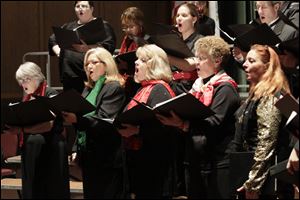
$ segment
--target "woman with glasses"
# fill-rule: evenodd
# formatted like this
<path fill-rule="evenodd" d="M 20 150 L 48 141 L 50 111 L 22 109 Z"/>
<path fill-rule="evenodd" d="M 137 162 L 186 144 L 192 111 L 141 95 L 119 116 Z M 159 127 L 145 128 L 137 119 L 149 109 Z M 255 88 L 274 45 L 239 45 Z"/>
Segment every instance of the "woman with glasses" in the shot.
<path fill-rule="evenodd" d="M 185 169 L 187 194 L 188 198 L 195 199 L 217 199 L 230 198 L 229 191 L 228 166 L 229 168 L 228 151 L 230 142 L 233 138 L 235 129 L 235 122 L 234 113 L 239 106 L 240 100 L 236 83 L 223 69 L 227 61 L 230 54 L 230 49 L 228 44 L 221 38 L 217 36 L 207 36 L 197 40 L 195 45 L 197 60 L 198 63 L 196 67 L 199 78 L 194 83 L 190 92 L 201 102 L 215 112 L 215 114 L 205 119 L 196 119 L 192 120 L 179 118 L 174 112 L 171 112 L 171 117 L 157 115 L 159 120 L 166 125 L 177 127 L 185 137 Z"/>
<path fill-rule="evenodd" d="M 143 11 L 136 7 L 129 7 L 124 10 L 121 16 L 120 21 L 121 19 L 122 30 L 124 34 L 123 40 L 122 40 L 119 54 L 123 54 L 129 52 L 134 51 L 140 46 L 144 44 L 145 31 L 144 28 L 144 16 Z M 133 80 L 134 68 L 134 63 L 128 63 L 120 59 L 117 60 L 119 69 L 121 74 L 123 75 L 126 80 L 126 91 L 127 101 L 129 101 L 133 96 L 136 92 L 140 85 Z"/>
<path fill-rule="evenodd" d="M 20 130 L 19 138 L 20 138 L 19 142 L 21 150 L 22 170 L 22 198 L 27 199 L 43 199 L 47 198 L 56 199 L 66 199 L 70 198 L 69 181 L 69 177 L 68 158 L 66 144 L 66 139 L 63 133 L 63 121 L 61 116 L 57 116 L 54 120 L 24 127 L 9 127 L 11 128 Z M 43 96 L 50 97 L 59 93 L 48 86 L 39 66 L 31 62 L 26 62 L 20 66 L 16 72 L 16 79 L 24 91 L 23 101 L 29 101 L 35 98 L 35 96 Z"/>
<path fill-rule="evenodd" d="M 101 31 L 105 36 L 99 34 L 96 38 L 92 33 L 89 38 L 82 39 L 82 44 L 73 44 L 71 48 L 66 49 L 62 48 L 57 44 L 56 39 L 54 33 L 49 37 L 48 47 L 50 55 L 55 55 L 59 58 L 59 62 L 60 78 L 63 85 L 63 90 L 75 89 L 81 94 L 84 88 L 84 82 L 87 78 L 84 71 L 83 66 L 83 62 L 84 54 L 91 48 L 99 47 L 103 47 L 111 53 L 115 51 L 116 39 L 115 34 L 113 29 L 108 22 L 103 20 L 103 27 L 99 27 L 99 32 Z M 94 12 L 94 1 L 75 1 L 74 6 L 74 10 L 77 17 L 77 20 L 67 23 L 66 23 L 61 27 L 69 30 L 73 30 L 90 22 L 93 20 L 97 19 L 93 14 Z M 102 20 L 99 16 L 98 20 Z M 85 41 L 89 41 L 88 43 Z"/>
<path fill-rule="evenodd" d="M 96 110 L 83 116 L 67 112 L 63 112 L 63 117 L 66 122 L 71 123 L 77 128 L 77 155 L 80 166 L 82 170 L 84 198 L 91 199 L 118 199 L 122 198 L 123 186 L 123 179 L 121 143 L 121 137 L 117 132 L 115 128 L 105 120 L 111 120 L 115 118 L 119 112 L 123 109 L 125 101 L 124 80 L 119 73 L 115 62 L 111 54 L 104 48 L 99 47 L 88 50 L 84 59 L 84 67 L 87 77 L 86 86 L 82 95 L 92 104 L 96 107 Z"/>

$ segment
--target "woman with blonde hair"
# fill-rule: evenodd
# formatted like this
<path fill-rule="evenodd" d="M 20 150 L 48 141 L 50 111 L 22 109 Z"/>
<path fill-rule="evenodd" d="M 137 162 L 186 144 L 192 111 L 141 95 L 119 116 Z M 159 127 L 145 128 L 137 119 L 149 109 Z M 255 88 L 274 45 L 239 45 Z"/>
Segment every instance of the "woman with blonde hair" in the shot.
<path fill-rule="evenodd" d="M 256 199 L 263 196 L 263 186 L 265 185 L 269 169 L 269 168 L 273 163 L 275 155 L 283 152 L 281 152 L 283 145 L 282 143 L 284 135 L 288 137 L 288 134 L 281 134 L 281 129 L 283 121 L 280 111 L 276 108 L 275 104 L 282 93 L 291 93 L 285 76 L 281 68 L 279 58 L 275 51 L 270 47 L 265 45 L 253 45 L 247 55 L 246 60 L 243 66 L 245 70 L 247 79 L 250 84 L 249 96 L 243 105 L 238 110 L 236 113 L 236 129 L 235 138 L 233 141 L 233 146 L 234 151 L 239 151 L 254 152 L 254 163 L 251 167 L 248 178 L 241 187 L 236 190 L 240 192 L 245 192 L 246 199 Z M 278 157 L 279 161 L 283 158 Z"/>
<path fill-rule="evenodd" d="M 119 73 L 115 62 L 111 54 L 105 48 L 95 48 L 87 51 L 84 60 L 84 69 L 88 77 L 85 88 L 82 95 L 92 104 L 96 107 L 96 110 L 83 116 L 77 115 L 73 113 L 64 112 L 63 117 L 66 122 L 73 123 L 78 131 L 77 146 L 77 154 L 82 171 L 84 196 L 86 198 L 98 198 L 103 199 L 122 198 L 123 188 L 123 178 L 121 144 L 121 138 L 114 127 L 103 120 L 110 119 L 114 119 L 123 108 L 125 101 L 124 80 Z"/>
<path fill-rule="evenodd" d="M 220 36 L 207 36 L 197 40 L 195 46 L 198 63 L 196 67 L 198 75 L 198 79 L 194 83 L 190 92 L 197 99 L 212 110 L 215 113 L 205 119 L 182 119 L 172 112 L 170 117 L 161 115 L 157 115 L 159 119 L 163 124 L 176 127 L 183 133 L 185 144 L 185 152 L 184 163 L 186 187 L 188 198 L 195 199 L 225 199 L 229 198 L 229 183 L 228 174 L 229 170 L 228 151 L 230 145 L 230 141 L 233 139 L 235 127 L 234 126 L 235 122 L 234 113 L 239 106 L 240 100 L 237 88 L 237 84 L 223 69 L 227 62 L 230 52 L 229 45 Z"/>
<path fill-rule="evenodd" d="M 165 195 L 171 195 L 169 194 L 164 194 L 164 188 L 168 174 L 172 161 L 173 136 L 172 132 L 169 128 L 162 125 L 158 120 L 154 119 L 154 120 L 145 121 L 138 126 L 130 124 L 122 124 L 123 128 L 118 129 L 119 133 L 124 137 L 124 147 L 126 151 L 130 192 L 135 194 L 137 199 L 140 198 L 147 198 L 152 199 L 161 198 Z M 136 54 L 138 58 L 135 63 L 135 71 L 134 80 L 142 85 L 141 86 L 133 98 L 134 100 L 130 101 L 125 110 L 128 110 L 137 105 L 137 102 L 144 103 L 152 107 L 161 102 L 169 99 L 175 96 L 175 95 L 168 83 L 172 80 L 172 75 L 166 53 L 158 46 L 152 44 L 150 45 L 145 45 L 138 48 Z"/>

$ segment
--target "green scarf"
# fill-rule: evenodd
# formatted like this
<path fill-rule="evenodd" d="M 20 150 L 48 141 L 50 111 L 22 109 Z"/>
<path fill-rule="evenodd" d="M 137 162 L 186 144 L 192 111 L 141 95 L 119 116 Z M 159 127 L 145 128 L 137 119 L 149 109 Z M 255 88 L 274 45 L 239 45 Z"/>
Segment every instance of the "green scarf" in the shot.
<path fill-rule="evenodd" d="M 104 75 L 99 78 L 94 87 L 91 91 L 86 98 L 86 100 L 90 102 L 92 105 L 96 106 L 96 103 L 97 97 L 101 90 L 103 86 L 106 79 L 106 78 Z M 86 144 L 86 132 L 84 131 L 77 131 L 78 135 L 78 149 L 85 148 Z M 85 114 L 84 117 L 93 115 L 94 113 L 95 115 L 95 111 L 92 111 L 92 112 Z"/>

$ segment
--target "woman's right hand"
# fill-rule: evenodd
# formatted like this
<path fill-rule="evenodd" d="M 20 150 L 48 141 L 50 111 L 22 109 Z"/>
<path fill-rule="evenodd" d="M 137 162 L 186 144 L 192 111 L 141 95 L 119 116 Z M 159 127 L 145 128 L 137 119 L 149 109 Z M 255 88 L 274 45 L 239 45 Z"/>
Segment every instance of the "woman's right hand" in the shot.
<path fill-rule="evenodd" d="M 58 45 L 54 45 L 52 48 L 53 51 L 56 55 L 58 58 L 60 56 L 60 52 L 61 50 L 59 46 Z"/>
<path fill-rule="evenodd" d="M 234 58 L 237 62 L 242 63 L 246 60 L 245 59 L 246 52 L 243 52 L 240 48 L 236 47 L 233 47 L 232 53 Z"/>
<path fill-rule="evenodd" d="M 77 159 L 76 161 L 77 157 L 77 153 L 75 152 L 73 152 L 69 157 L 69 161 L 70 165 L 76 165 Z"/>

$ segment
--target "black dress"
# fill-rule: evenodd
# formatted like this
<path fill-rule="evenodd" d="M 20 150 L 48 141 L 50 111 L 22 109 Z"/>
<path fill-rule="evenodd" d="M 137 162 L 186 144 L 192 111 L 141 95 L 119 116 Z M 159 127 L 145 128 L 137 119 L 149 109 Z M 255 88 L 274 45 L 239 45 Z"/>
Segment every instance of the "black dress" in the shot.
<path fill-rule="evenodd" d="M 152 199 L 160 199 L 164 196 L 170 196 L 171 192 L 167 189 L 170 183 L 168 182 L 171 166 L 173 159 L 173 154 L 175 135 L 172 131 L 173 129 L 163 125 L 158 120 L 148 121 L 140 125 L 140 129 L 139 136 L 142 140 L 142 144 L 139 150 L 126 150 L 127 162 L 127 166 L 129 174 L 129 181 L 131 192 L 135 193 L 137 199 L 141 198 Z M 146 103 L 152 107 L 161 102 L 170 99 L 171 96 L 166 88 L 161 84 L 156 84 L 153 88 Z"/>
<path fill-rule="evenodd" d="M 186 179 L 188 197 L 192 199 L 205 199 L 209 198 L 218 199 L 229 198 L 229 181 L 228 177 L 229 169 L 228 151 L 230 143 L 234 136 L 235 128 L 235 122 L 234 113 L 240 105 L 240 99 L 237 90 L 229 83 L 225 82 L 214 88 L 213 100 L 210 107 L 215 113 L 214 115 L 203 120 L 196 120 L 190 121 L 190 129 L 188 133 L 186 133 L 186 155 L 185 159 Z M 203 80 L 205 84 L 211 77 Z"/>
<path fill-rule="evenodd" d="M 83 68 L 83 61 L 85 53 L 83 53 L 67 49 L 61 49 L 59 60 L 59 69 L 60 79 L 63 84 L 64 91 L 73 88 L 82 94 L 84 87 L 84 80 L 86 80 L 86 76 L 85 72 Z M 103 20 L 104 28 L 106 33 L 106 37 L 99 36 L 99 38 L 94 38 L 93 36 L 94 41 L 90 41 L 87 45 L 97 44 L 103 47 L 113 54 L 116 44 L 116 37 L 113 29 L 109 23 Z M 48 48 L 50 55 L 55 55 L 51 48 L 57 44 L 54 33 L 49 38 L 48 44 Z M 61 27 L 69 30 L 73 30 L 82 24 L 77 24 L 77 21 L 72 21 L 74 22 L 66 23 Z"/>
<path fill-rule="evenodd" d="M 40 199 L 48 198 L 53 199 L 66 199 L 70 198 L 69 183 L 69 175 L 68 158 L 65 138 L 62 134 L 63 130 L 62 118 L 58 117 L 55 119 L 53 127 L 50 132 L 36 134 L 24 133 L 24 143 L 21 150 L 22 170 L 22 198 L 27 199 L 33 198 Z M 50 88 L 46 88 L 46 95 L 47 97 L 58 93 Z"/>
<path fill-rule="evenodd" d="M 105 83 L 99 94 L 97 95 L 96 104 L 96 114 L 87 117 L 77 116 L 78 121 L 75 125 L 78 130 L 86 132 L 86 147 L 78 146 L 79 163 L 82 169 L 83 183 L 84 197 L 88 199 L 92 198 L 103 199 L 119 199 L 123 197 L 123 165 L 121 143 L 121 136 L 112 125 L 102 120 L 103 119 L 114 119 L 117 115 L 123 109 L 125 101 L 125 91 L 118 82 L 113 81 L 111 82 Z M 83 93 L 83 96 L 87 96 L 91 90 L 86 88 Z"/>

